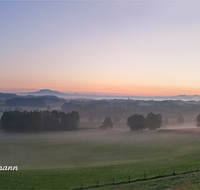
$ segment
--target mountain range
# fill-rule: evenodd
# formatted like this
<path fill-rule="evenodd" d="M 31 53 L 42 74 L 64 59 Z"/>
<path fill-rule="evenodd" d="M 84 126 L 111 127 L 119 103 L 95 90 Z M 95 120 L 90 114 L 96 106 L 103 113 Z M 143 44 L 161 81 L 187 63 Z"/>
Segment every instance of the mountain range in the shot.
<path fill-rule="evenodd" d="M 110 95 L 102 95 L 90 94 L 90 95 L 75 93 L 71 94 L 67 93 L 63 93 L 58 91 L 53 91 L 49 89 L 44 89 L 37 91 L 33 92 L 21 93 L 19 94 L 18 92 L 18 95 L 36 95 L 34 96 L 47 95 L 56 96 L 64 98 L 82 98 L 99 99 L 128 99 L 145 100 L 187 100 L 185 101 L 192 100 L 199 101 L 200 99 L 200 95 L 186 95 L 170 96 L 135 96 L 129 95 L 131 96 L 126 96 L 114 95 L 116 96 Z"/>

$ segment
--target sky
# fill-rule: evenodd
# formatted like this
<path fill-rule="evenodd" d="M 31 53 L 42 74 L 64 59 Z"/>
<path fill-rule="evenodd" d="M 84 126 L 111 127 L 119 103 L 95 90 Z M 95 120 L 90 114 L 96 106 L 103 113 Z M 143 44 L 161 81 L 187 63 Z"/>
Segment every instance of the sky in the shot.
<path fill-rule="evenodd" d="M 96 1 L 98 0 L 88 1 L 81 0 L 77 1 L 38 1 L 4 1 L 0 0 L 0 92 L 25 92 L 34 91 L 42 89 L 49 89 L 67 93 L 122 95 L 163 96 L 169 96 L 183 94 L 191 95 L 200 93 L 200 1 L 158 1 L 134 1 L 129 0 L 125 1 L 110 0 Z"/>

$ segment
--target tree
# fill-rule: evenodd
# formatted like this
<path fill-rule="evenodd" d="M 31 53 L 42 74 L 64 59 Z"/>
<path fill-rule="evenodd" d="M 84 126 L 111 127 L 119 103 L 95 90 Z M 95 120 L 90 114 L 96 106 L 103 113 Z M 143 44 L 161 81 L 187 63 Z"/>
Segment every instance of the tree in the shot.
<path fill-rule="evenodd" d="M 196 126 L 199 127 L 200 127 L 200 114 L 199 114 L 196 119 Z"/>
<path fill-rule="evenodd" d="M 30 112 L 24 112 L 26 113 L 23 118 L 24 120 L 25 123 L 26 121 L 26 128 L 25 132 L 39 132 L 41 130 L 42 126 L 42 118 L 40 113 L 38 112 L 32 111 Z"/>
<path fill-rule="evenodd" d="M 102 129 L 112 128 L 111 129 L 113 128 L 113 124 L 114 124 L 111 119 L 110 117 L 106 117 L 102 125 Z"/>
<path fill-rule="evenodd" d="M 130 128 L 130 130 L 143 130 L 145 127 L 145 117 L 142 115 L 140 115 L 136 113 L 133 115 L 128 117 L 127 120 L 127 124 Z"/>
<path fill-rule="evenodd" d="M 181 124 L 184 123 L 184 117 L 181 115 L 180 114 L 177 118 L 177 124 Z"/>
<path fill-rule="evenodd" d="M 73 130 L 78 128 L 80 119 L 80 116 L 78 112 L 76 111 L 72 111 L 70 114 L 72 120 L 71 121 L 72 128 Z"/>
<path fill-rule="evenodd" d="M 55 129 L 55 122 L 52 116 L 54 115 L 52 114 L 51 113 L 51 112 L 47 110 L 46 110 L 42 112 L 41 112 L 43 124 L 42 129 L 42 131 L 54 131 Z"/>
<path fill-rule="evenodd" d="M 162 115 L 160 114 L 155 114 L 151 112 L 147 115 L 147 116 L 145 120 L 146 129 L 147 128 L 149 128 L 149 130 L 156 130 L 156 129 L 161 127 L 162 125 Z"/>

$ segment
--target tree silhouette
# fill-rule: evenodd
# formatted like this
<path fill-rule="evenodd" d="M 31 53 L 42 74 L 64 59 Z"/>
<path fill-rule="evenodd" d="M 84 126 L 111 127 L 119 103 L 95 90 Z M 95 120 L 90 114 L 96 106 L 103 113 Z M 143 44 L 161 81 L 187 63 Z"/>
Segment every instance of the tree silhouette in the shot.
<path fill-rule="evenodd" d="M 161 127 L 162 123 L 162 118 L 161 114 L 155 114 L 151 112 L 147 115 L 147 116 L 145 120 L 146 129 L 147 128 L 149 128 L 149 130 L 156 130 L 156 129 Z"/>
<path fill-rule="evenodd" d="M 196 122 L 196 126 L 199 127 L 200 127 L 200 113 L 197 117 Z"/>
<path fill-rule="evenodd" d="M 106 117 L 103 123 L 100 127 L 100 129 L 104 129 L 111 128 L 112 129 L 113 128 L 113 124 L 114 124 L 111 119 L 110 117 Z"/>
<path fill-rule="evenodd" d="M 25 112 L 15 111 L 8 111 L 4 112 L 1 118 L 1 129 L 5 130 L 7 132 L 30 132 L 49 131 L 55 131 L 72 130 L 76 130 L 79 124 L 79 119 L 80 117 L 78 112 L 77 111 L 73 111 L 70 113 L 65 114 L 64 112 L 52 111 L 52 112 L 45 110 L 47 111 L 40 111 L 42 112 L 35 111 L 31 112 L 23 111 Z"/>
<path fill-rule="evenodd" d="M 127 124 L 130 128 L 130 130 L 143 130 L 145 127 L 145 119 L 143 115 L 140 115 L 136 113 L 133 115 L 128 117 L 127 120 Z"/>

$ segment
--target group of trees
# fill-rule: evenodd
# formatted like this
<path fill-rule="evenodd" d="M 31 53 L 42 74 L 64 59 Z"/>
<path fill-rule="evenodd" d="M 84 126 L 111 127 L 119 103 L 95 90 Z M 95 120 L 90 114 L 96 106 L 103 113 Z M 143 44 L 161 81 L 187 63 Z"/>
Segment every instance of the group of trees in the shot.
<path fill-rule="evenodd" d="M 79 124 L 80 115 L 77 111 L 67 112 L 69 113 L 54 111 L 31 111 L 31 112 L 15 110 L 16 111 L 5 111 L 1 118 L 1 128 L 7 132 L 28 132 L 51 131 L 59 131 L 72 130 L 76 130 Z M 162 114 L 155 114 L 151 112 L 147 114 L 146 118 L 142 115 L 136 113 L 132 115 L 127 118 L 127 124 L 130 128 L 130 130 L 142 130 L 144 129 L 155 130 L 161 127 L 163 123 L 168 124 L 168 117 L 166 117 L 162 121 Z M 104 129 L 113 128 L 114 122 L 117 123 L 120 119 L 114 116 L 113 121 L 110 117 L 106 117 L 99 129 Z M 184 122 L 184 119 L 182 115 L 177 117 L 177 123 L 180 124 Z M 196 122 L 197 127 L 200 127 L 200 114 L 196 117 Z M 93 117 L 89 117 L 88 119 L 91 123 L 93 121 Z"/>
<path fill-rule="evenodd" d="M 178 100 L 174 101 L 172 100 L 156 101 L 150 100 L 146 101 L 142 100 L 125 100 L 121 99 L 105 100 L 90 100 L 79 99 L 68 101 L 62 105 L 61 109 L 66 112 L 70 112 L 74 110 L 78 111 L 82 118 L 93 118 L 93 121 L 97 121 L 108 116 L 112 118 L 115 123 L 114 118 L 126 119 L 133 113 L 139 113 L 143 115 L 146 115 L 151 112 L 156 113 L 161 113 L 164 118 L 168 117 L 169 118 L 176 118 L 181 115 L 194 115 L 200 113 L 200 103 L 193 101 L 182 101 Z"/>
<path fill-rule="evenodd" d="M 7 132 L 36 132 L 40 130 L 42 126 L 42 121 L 41 116 L 39 112 L 29 112 L 11 111 L 8 111 L 4 112 L 1 118 L 1 129 L 5 130 Z"/>
<path fill-rule="evenodd" d="M 6 106 L 23 106 L 38 107 L 46 107 L 46 105 L 45 101 L 41 98 L 27 98 L 17 97 L 15 98 L 7 99 L 5 103 Z"/>
<path fill-rule="evenodd" d="M 146 116 L 146 118 L 142 115 L 137 114 L 137 113 L 127 118 L 127 124 L 130 128 L 132 130 L 142 130 L 148 128 L 150 130 L 156 130 L 156 129 L 161 127 L 163 122 L 162 119 L 162 115 L 160 114 L 155 114 L 151 112 Z M 110 117 L 106 117 L 102 125 L 100 125 L 99 129 L 104 129 L 111 128 L 112 130 L 114 124 L 111 119 Z M 199 116 L 199 121 L 200 119 L 200 114 Z"/>
<path fill-rule="evenodd" d="M 127 118 L 127 124 L 130 128 L 130 130 L 142 130 L 148 128 L 150 130 L 156 130 L 156 129 L 161 127 L 162 125 L 162 115 L 160 114 L 155 114 L 151 112 L 146 116 L 146 118 L 142 115 L 137 114 L 137 113 Z"/>
<path fill-rule="evenodd" d="M 11 98 L 6 100 L 5 105 L 8 106 L 26 106 L 42 108 L 40 107 L 46 107 L 52 104 L 56 104 L 60 105 L 64 103 L 65 101 L 64 99 L 56 97 L 57 96 L 29 96 L 31 95 L 24 97 L 17 97 Z"/>
<path fill-rule="evenodd" d="M 4 112 L 1 118 L 1 129 L 5 130 L 7 132 L 29 132 L 50 131 L 59 131 L 72 130 L 76 130 L 79 124 L 79 119 L 80 117 L 78 112 L 76 111 L 72 111 L 71 113 L 67 113 L 55 111 L 41 111 L 39 112 L 35 111 L 31 112 L 23 111 L 25 112 L 15 111 L 7 111 L 5 112 Z"/>

